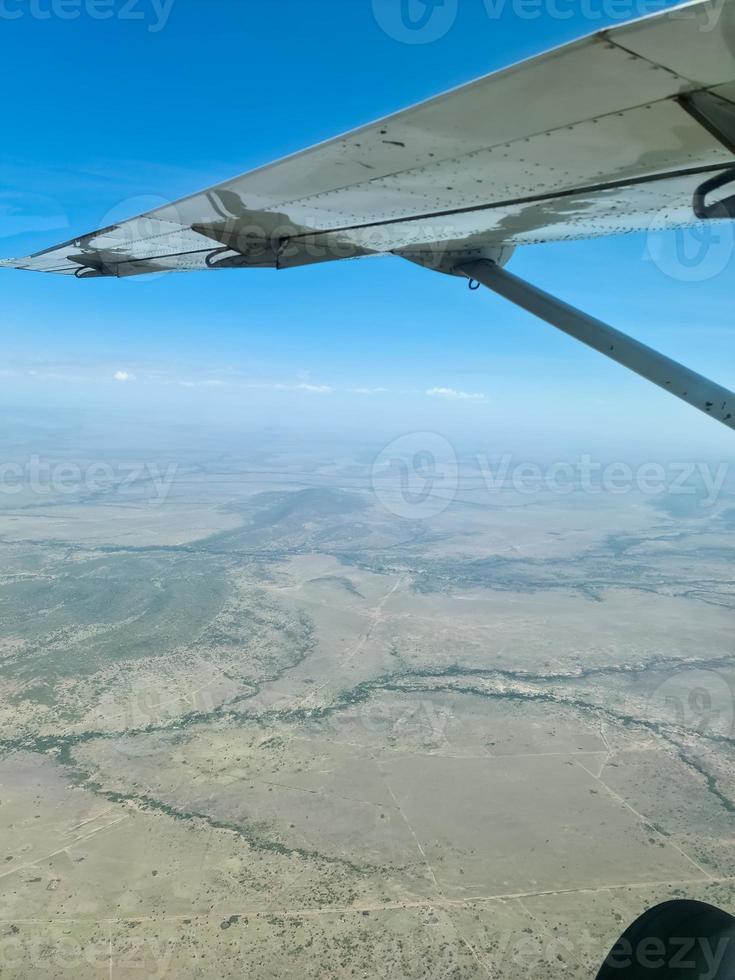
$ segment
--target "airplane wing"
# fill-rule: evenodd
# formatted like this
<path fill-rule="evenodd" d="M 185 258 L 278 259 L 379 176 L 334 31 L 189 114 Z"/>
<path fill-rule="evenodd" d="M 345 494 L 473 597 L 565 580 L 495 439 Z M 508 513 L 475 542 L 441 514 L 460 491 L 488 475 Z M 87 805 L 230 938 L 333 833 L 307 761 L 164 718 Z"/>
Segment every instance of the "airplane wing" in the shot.
<path fill-rule="evenodd" d="M 3 263 L 21 269 L 89 277 L 236 267 L 284 268 L 338 259 L 393 252 L 421 262 L 436 253 L 583 238 L 643 229 L 687 226 L 697 222 L 691 202 L 702 184 L 735 167 L 735 0 L 696 1 L 586 38 L 474 82 L 380 121 L 139 217 L 75 239 L 32 256 Z M 734 136 L 723 141 L 723 128 Z"/>

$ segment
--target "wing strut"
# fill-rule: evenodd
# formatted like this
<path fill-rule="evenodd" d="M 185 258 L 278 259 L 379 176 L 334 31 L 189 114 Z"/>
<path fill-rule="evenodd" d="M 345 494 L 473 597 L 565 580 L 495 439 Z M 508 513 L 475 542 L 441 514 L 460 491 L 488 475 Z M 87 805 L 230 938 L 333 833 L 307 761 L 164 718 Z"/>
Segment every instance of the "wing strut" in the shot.
<path fill-rule="evenodd" d="M 491 260 L 482 260 L 460 264 L 455 271 L 485 286 L 522 308 L 657 385 L 729 427 L 735 430 L 735 394 L 621 332 L 569 305 L 503 269 Z"/>

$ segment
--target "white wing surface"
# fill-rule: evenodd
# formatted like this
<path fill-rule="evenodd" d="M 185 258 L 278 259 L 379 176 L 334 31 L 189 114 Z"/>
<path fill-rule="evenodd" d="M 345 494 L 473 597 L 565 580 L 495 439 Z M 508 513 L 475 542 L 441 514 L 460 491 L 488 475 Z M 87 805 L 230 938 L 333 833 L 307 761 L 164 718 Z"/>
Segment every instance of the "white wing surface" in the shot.
<path fill-rule="evenodd" d="M 735 145 L 708 123 L 713 118 L 735 131 L 735 0 L 700 0 L 591 36 L 489 76 L 390 117 L 137 218 L 88 234 L 30 257 L 2 263 L 17 268 L 89 277 L 236 267 L 284 267 L 389 252 L 415 258 L 476 247 L 518 245 L 694 224 L 693 195 L 705 181 L 735 166 Z M 687 99 L 697 102 L 697 113 L 687 109 Z"/>

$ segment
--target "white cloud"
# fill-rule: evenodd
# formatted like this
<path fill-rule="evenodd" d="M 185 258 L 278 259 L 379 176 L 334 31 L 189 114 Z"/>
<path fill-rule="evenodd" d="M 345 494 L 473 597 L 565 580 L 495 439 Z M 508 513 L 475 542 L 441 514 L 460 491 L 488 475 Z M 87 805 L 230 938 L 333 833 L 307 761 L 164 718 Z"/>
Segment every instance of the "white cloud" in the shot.
<path fill-rule="evenodd" d="M 214 379 L 203 379 L 205 380 L 193 381 L 179 381 L 180 386 L 187 388 L 217 388 L 226 387 L 227 383 L 223 381 Z"/>
<path fill-rule="evenodd" d="M 41 371 L 32 369 L 27 372 L 29 377 L 37 381 L 57 381 L 67 383 L 84 383 L 87 379 L 79 375 L 71 374 L 50 370 L 45 370 Z"/>
<path fill-rule="evenodd" d="M 303 391 L 315 394 L 330 394 L 334 393 L 334 389 L 332 387 L 324 385 L 317 385 L 305 383 L 302 383 L 295 386 L 295 390 Z"/>
<path fill-rule="evenodd" d="M 124 370 L 117 370 L 114 375 L 114 380 L 120 383 L 125 383 L 137 381 L 136 376 Z"/>
<path fill-rule="evenodd" d="M 378 387 L 379 388 L 356 388 L 348 389 L 349 393 L 353 394 L 362 395 L 371 395 L 382 394 L 387 393 L 387 389 Z"/>
<path fill-rule="evenodd" d="M 483 402 L 487 400 L 485 394 L 473 393 L 468 393 L 444 387 L 437 387 L 425 391 L 428 397 L 452 400 Z"/>
<path fill-rule="evenodd" d="M 254 390 L 281 391 L 295 392 L 300 391 L 312 394 L 326 395 L 334 393 L 335 389 L 326 385 L 319 385 L 306 383 L 292 384 L 273 382 L 274 383 L 252 382 L 245 386 Z"/>

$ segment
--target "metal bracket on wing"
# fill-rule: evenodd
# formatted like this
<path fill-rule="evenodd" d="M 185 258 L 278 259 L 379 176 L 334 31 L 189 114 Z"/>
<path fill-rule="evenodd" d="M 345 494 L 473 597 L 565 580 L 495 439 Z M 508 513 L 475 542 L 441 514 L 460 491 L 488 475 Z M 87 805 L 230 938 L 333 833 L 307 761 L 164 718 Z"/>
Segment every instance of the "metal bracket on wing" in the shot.
<path fill-rule="evenodd" d="M 214 224 L 194 224 L 191 229 L 198 234 L 221 243 L 220 247 L 214 248 L 204 261 L 209 269 L 259 267 L 272 268 L 277 266 L 278 258 L 273 249 L 272 244 L 263 235 L 255 236 L 251 229 L 243 228 L 235 221 Z"/>
<path fill-rule="evenodd" d="M 699 91 L 677 97 L 678 103 L 688 114 L 721 143 L 723 147 L 735 156 L 735 104 L 708 91 Z M 735 183 L 735 165 L 733 168 L 717 174 L 698 187 L 694 195 L 693 206 L 695 214 L 700 220 L 731 219 L 735 218 L 735 195 L 707 204 L 707 196 L 722 187 Z"/>
<path fill-rule="evenodd" d="M 67 256 L 68 260 L 80 266 L 74 272 L 75 277 L 79 279 L 104 278 L 124 278 L 134 275 L 149 273 L 157 273 L 162 271 L 155 263 L 155 258 L 147 259 L 129 259 L 123 255 L 119 256 L 112 252 L 105 253 L 77 254 L 71 254 Z"/>
<path fill-rule="evenodd" d="M 484 260 L 460 264 L 455 271 L 485 286 L 529 312 L 650 381 L 729 427 L 735 430 L 735 393 L 702 376 L 612 327 L 590 316 L 515 276 L 491 261 Z"/>
<path fill-rule="evenodd" d="M 107 277 L 114 277 L 118 275 L 117 270 L 107 263 L 98 257 L 84 254 L 72 254 L 67 257 L 69 261 L 73 262 L 79 266 L 74 272 L 76 278 L 81 279 Z"/>
<path fill-rule="evenodd" d="M 735 219 L 735 194 L 710 204 L 707 203 L 707 196 L 714 191 L 729 184 L 735 184 L 735 168 L 718 174 L 698 187 L 694 195 L 693 206 L 696 217 L 703 220 L 724 219 Z"/>

